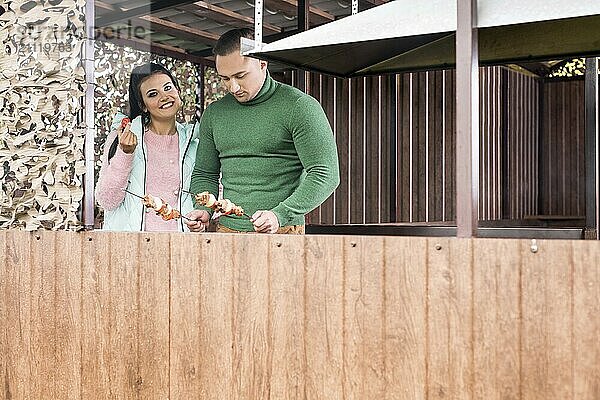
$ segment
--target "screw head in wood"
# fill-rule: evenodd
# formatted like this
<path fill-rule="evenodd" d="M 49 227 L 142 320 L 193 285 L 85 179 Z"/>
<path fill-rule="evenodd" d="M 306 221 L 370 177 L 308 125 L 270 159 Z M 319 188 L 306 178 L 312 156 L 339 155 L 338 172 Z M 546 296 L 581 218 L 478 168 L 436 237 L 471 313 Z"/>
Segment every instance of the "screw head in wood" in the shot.
<path fill-rule="evenodd" d="M 538 251 L 538 246 L 536 240 L 537 239 L 532 239 L 531 243 L 530 250 L 532 253 L 537 253 Z"/>

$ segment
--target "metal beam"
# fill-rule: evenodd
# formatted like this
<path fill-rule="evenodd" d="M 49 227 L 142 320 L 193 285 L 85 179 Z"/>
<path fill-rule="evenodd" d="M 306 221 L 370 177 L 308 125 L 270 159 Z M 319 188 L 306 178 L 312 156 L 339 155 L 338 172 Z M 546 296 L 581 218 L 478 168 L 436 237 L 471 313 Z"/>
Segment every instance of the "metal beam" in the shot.
<path fill-rule="evenodd" d="M 595 57 L 586 59 L 585 86 L 585 170 L 586 192 L 586 211 L 585 234 L 585 239 L 600 239 L 599 227 L 600 225 L 599 205 L 600 201 L 599 190 L 599 148 L 599 109 L 598 59 Z"/>
<path fill-rule="evenodd" d="M 457 237 L 477 237 L 479 195 L 479 69 L 477 19 L 477 0 L 457 0 L 456 65 L 456 119 L 457 131 L 456 154 L 456 183 Z"/>
<path fill-rule="evenodd" d="M 299 2 L 295 0 L 265 0 L 264 4 L 266 8 L 277 10 L 281 11 L 289 15 L 295 15 L 300 16 L 297 13 L 298 4 Z M 310 6 L 309 9 L 310 20 L 313 26 L 318 25 L 335 20 L 335 16 L 319 8 L 314 6 Z"/>
<path fill-rule="evenodd" d="M 369 4 L 370 5 L 364 8 L 371 8 L 371 7 L 380 5 L 384 4 L 388 2 L 388 0 L 361 0 L 361 3 Z"/>
<path fill-rule="evenodd" d="M 97 36 L 105 36 L 105 38 L 98 38 L 101 40 L 106 39 L 111 42 L 113 36 L 117 36 L 120 39 L 143 39 L 144 37 L 139 35 L 138 29 L 144 31 L 145 29 L 167 34 L 179 39 L 185 39 L 190 41 L 203 43 L 212 46 L 218 39 L 218 35 L 179 24 L 153 16 L 133 17 L 130 22 L 136 25 L 125 28 L 117 29 L 115 33 L 112 27 L 100 27 L 95 30 L 99 33 Z M 122 12 L 122 10 L 102 1 L 96 1 L 96 7 L 113 12 Z M 126 31 L 127 37 L 122 37 L 122 31 Z"/>
<path fill-rule="evenodd" d="M 177 59 L 189 61 L 196 64 L 208 64 L 205 59 L 199 56 L 191 54 L 180 48 L 136 38 L 131 38 L 127 39 L 123 38 L 114 38 L 108 39 L 100 35 L 99 40 L 115 44 L 121 46 L 126 46 L 141 51 L 149 52 L 158 55 L 166 56 Z"/>
<path fill-rule="evenodd" d="M 253 18 L 238 13 L 203 1 L 197 1 L 192 4 L 181 7 L 182 9 L 190 12 L 200 17 L 206 18 L 235 27 L 252 27 L 254 23 Z M 263 28 L 267 31 L 275 33 L 279 33 L 282 32 L 282 28 L 274 25 L 263 22 Z"/>
<path fill-rule="evenodd" d="M 390 236 L 409 236 L 432 237 L 451 237 L 457 235 L 457 230 L 456 226 L 446 225 L 370 224 L 363 225 L 357 224 L 313 225 L 310 224 L 306 226 L 306 234 L 347 235 L 367 235 Z M 557 228 L 535 227 L 479 227 L 477 236 L 482 238 L 547 239 L 579 240 L 583 238 L 582 232 L 582 228 Z"/>
<path fill-rule="evenodd" d="M 141 16 L 149 15 L 164 10 L 187 4 L 193 3 L 196 0 L 162 0 L 160 1 L 149 1 L 148 4 L 142 6 L 127 10 L 116 12 L 97 18 L 95 22 L 96 27 L 105 27 L 121 21 Z"/>
<path fill-rule="evenodd" d="M 209 32 L 200 30 L 152 16 L 143 16 L 139 18 L 151 23 L 151 29 L 172 35 L 180 39 L 184 39 L 194 41 L 199 41 L 203 43 L 212 44 L 216 43 L 219 37 L 219 35 Z"/>

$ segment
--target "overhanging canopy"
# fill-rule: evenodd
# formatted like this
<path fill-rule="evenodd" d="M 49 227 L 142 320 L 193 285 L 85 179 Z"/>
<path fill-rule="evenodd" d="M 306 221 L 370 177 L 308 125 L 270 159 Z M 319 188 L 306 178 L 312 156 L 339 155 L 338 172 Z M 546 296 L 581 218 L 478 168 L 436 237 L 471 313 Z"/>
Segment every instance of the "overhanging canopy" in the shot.
<path fill-rule="evenodd" d="M 280 62 L 303 69 L 344 77 L 348 77 L 449 67 L 455 63 L 456 0 L 436 0 L 415 2 L 411 0 L 397 0 L 263 46 L 260 50 L 253 50 L 247 54 L 263 59 Z M 595 0 L 478 0 L 479 49 L 480 63 L 485 64 L 540 60 L 573 56 L 600 55 L 600 0 Z"/>

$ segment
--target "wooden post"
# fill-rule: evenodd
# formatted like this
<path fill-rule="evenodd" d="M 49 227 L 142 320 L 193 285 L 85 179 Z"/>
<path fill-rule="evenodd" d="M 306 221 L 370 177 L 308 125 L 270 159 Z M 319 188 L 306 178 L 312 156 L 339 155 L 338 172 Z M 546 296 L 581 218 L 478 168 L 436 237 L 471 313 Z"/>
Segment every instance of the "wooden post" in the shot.
<path fill-rule="evenodd" d="M 479 194 L 478 182 L 479 166 L 479 80 L 478 57 L 477 8 L 477 0 L 458 0 L 457 5 L 456 65 L 456 78 L 457 136 L 456 155 L 457 237 L 477 237 L 477 229 Z"/>

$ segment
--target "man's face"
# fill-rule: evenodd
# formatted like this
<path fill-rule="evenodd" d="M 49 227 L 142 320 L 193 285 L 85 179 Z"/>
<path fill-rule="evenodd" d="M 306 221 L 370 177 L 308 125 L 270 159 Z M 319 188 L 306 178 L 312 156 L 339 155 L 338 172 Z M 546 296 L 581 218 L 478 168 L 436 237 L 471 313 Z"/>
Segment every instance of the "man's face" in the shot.
<path fill-rule="evenodd" d="M 222 56 L 216 55 L 216 69 L 227 89 L 236 99 L 240 103 L 248 102 L 256 96 L 262 87 L 266 74 L 267 62 L 252 58 L 243 56 L 238 51 Z"/>

